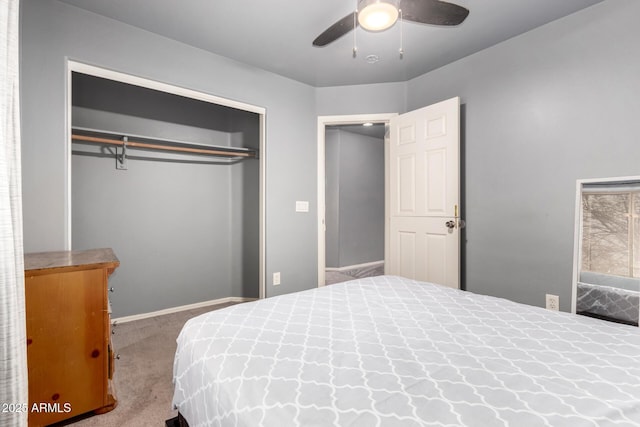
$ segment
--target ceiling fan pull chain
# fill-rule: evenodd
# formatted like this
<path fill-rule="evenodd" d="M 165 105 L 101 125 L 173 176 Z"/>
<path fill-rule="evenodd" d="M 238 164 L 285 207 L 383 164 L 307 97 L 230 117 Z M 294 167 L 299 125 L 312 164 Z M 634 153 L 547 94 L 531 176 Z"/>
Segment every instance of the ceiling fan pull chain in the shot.
<path fill-rule="evenodd" d="M 398 9 L 400 21 L 400 39 L 399 58 L 403 59 L 404 52 L 403 47 L 403 18 L 402 9 Z"/>
<path fill-rule="evenodd" d="M 353 16 L 353 49 L 352 54 L 353 58 L 356 58 L 357 54 L 357 40 L 356 36 L 358 11 L 358 1 L 356 0 L 356 8 L 355 12 Z"/>

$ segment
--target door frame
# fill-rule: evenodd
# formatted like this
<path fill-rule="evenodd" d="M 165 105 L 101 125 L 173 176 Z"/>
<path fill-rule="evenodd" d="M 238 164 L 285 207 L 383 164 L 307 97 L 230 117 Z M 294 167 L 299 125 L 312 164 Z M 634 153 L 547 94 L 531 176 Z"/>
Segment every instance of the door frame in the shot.
<path fill-rule="evenodd" d="M 259 115 L 259 229 L 259 299 L 266 298 L 265 287 L 266 282 L 265 257 L 265 200 L 266 178 L 265 168 L 266 108 L 216 96 L 211 94 L 121 72 L 92 65 L 67 58 L 66 65 L 66 159 L 66 174 L 65 178 L 66 208 L 65 217 L 66 239 L 65 245 L 67 250 L 72 250 L 72 199 L 71 185 L 72 143 L 72 73 L 76 72 L 129 84 L 198 100 L 239 110 L 255 113 Z"/>
<path fill-rule="evenodd" d="M 398 113 L 377 113 L 375 114 L 341 115 L 323 116 L 318 116 L 317 123 L 317 209 L 318 216 L 317 221 L 318 243 L 318 287 L 325 286 L 326 251 L 325 228 L 326 213 L 325 176 L 325 145 L 326 127 L 331 126 L 348 125 L 369 123 L 383 124 L 388 125 L 392 117 L 398 116 Z M 384 150 L 385 168 L 385 241 L 384 258 L 387 259 L 389 241 L 388 237 L 389 225 L 388 187 L 389 183 L 388 178 L 388 138 L 385 138 Z"/>

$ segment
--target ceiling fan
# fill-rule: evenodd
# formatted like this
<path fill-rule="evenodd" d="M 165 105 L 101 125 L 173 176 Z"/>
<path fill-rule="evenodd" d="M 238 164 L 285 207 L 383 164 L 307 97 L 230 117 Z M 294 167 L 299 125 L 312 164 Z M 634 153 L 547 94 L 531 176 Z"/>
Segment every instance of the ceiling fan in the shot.
<path fill-rule="evenodd" d="M 313 46 L 322 47 L 336 40 L 355 28 L 359 25 L 368 31 L 382 31 L 392 26 L 397 20 L 400 15 L 402 20 L 426 24 L 445 26 L 456 26 L 463 22 L 469 14 L 469 10 L 459 5 L 438 0 L 358 0 L 357 10 L 344 17 L 328 28 L 313 41 Z"/>

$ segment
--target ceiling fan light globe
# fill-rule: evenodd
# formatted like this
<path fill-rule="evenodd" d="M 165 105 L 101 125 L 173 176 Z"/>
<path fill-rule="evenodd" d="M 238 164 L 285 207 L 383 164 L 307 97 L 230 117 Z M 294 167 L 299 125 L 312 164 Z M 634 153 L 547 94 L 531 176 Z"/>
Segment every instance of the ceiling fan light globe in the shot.
<path fill-rule="evenodd" d="M 395 4 L 389 2 L 378 0 L 372 1 L 365 1 L 361 3 L 363 6 L 358 12 L 358 22 L 361 27 L 369 31 L 382 31 L 394 25 L 398 18 L 399 13 Z"/>

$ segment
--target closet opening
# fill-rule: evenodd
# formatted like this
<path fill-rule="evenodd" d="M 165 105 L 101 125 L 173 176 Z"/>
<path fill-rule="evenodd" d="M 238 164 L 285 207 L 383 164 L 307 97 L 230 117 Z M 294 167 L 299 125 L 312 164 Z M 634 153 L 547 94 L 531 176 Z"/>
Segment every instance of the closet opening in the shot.
<path fill-rule="evenodd" d="M 257 299 L 264 297 L 264 159 L 263 161 L 265 109 L 198 92 L 69 61 L 68 102 L 68 245 L 71 250 L 111 247 L 122 263 L 110 280 L 113 317 L 125 320 L 225 302 Z"/>

